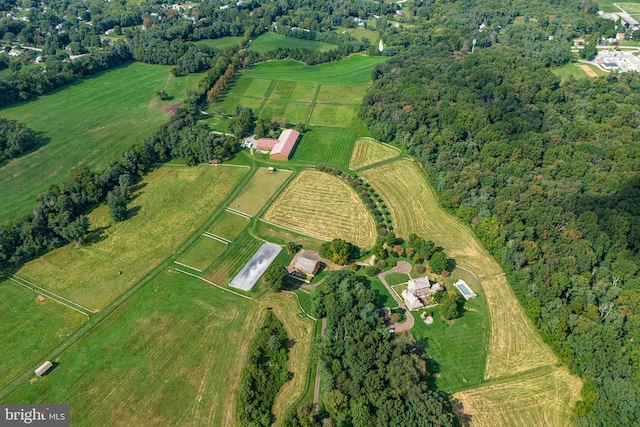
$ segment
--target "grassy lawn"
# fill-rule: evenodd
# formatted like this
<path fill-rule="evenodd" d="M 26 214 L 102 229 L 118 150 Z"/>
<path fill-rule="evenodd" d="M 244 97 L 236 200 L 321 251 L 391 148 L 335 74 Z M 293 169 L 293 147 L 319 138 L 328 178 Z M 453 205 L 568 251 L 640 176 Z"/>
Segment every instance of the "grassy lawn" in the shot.
<path fill-rule="evenodd" d="M 332 239 L 338 237 L 353 243 L 363 248 L 369 248 L 375 243 L 376 235 L 375 223 L 369 211 L 352 188 L 342 180 L 328 173 L 306 170 L 299 173 L 294 179 L 272 204 L 264 215 L 265 220 L 320 239 Z"/>
<path fill-rule="evenodd" d="M 436 380 L 437 387 L 441 390 L 449 392 L 478 385 L 482 382 L 485 364 L 486 348 L 489 330 L 489 320 L 485 303 L 480 300 L 481 297 L 465 302 L 465 306 L 471 309 L 464 312 L 461 318 L 449 322 L 441 319 L 438 306 L 427 310 L 433 314 L 434 324 L 426 325 L 420 317 L 420 311 L 412 312 L 415 322 L 412 331 L 421 347 L 429 358 L 430 368 L 429 372 L 441 374 Z"/>
<path fill-rule="evenodd" d="M 355 145 L 351 157 L 349 164 L 349 169 L 356 169 L 371 165 L 376 163 L 396 157 L 400 156 L 400 150 L 384 144 L 370 138 L 360 138 L 355 141 Z"/>
<path fill-rule="evenodd" d="M 243 37 L 237 36 L 226 36 L 228 37 L 223 37 L 215 39 L 210 39 L 200 40 L 195 42 L 196 45 L 203 45 L 221 49 L 240 43 Z"/>
<path fill-rule="evenodd" d="M 387 289 L 377 277 L 373 277 L 369 279 L 371 284 L 371 288 L 377 293 L 377 298 L 376 305 L 380 308 L 386 307 L 393 308 L 397 307 L 398 305 Z"/>
<path fill-rule="evenodd" d="M 227 250 L 216 260 L 212 266 L 207 269 L 206 278 L 221 286 L 228 285 L 231 280 L 258 249 L 261 243 L 245 232 L 235 241 L 229 244 Z"/>
<path fill-rule="evenodd" d="M 303 134 L 293 154 L 293 159 L 295 160 L 334 165 L 346 168 L 352 153 L 355 139 L 355 134 L 351 131 L 332 128 L 314 127 Z"/>
<path fill-rule="evenodd" d="M 24 385 L 7 399 L 6 403 L 26 402 L 37 403 L 64 402 L 73 406 L 71 425 L 108 425 L 119 419 L 130 425 L 181 425 L 188 419 L 190 423 L 208 425 L 230 425 L 227 412 L 234 408 L 240 376 L 228 376 L 238 364 L 241 348 L 259 323 L 246 324 L 245 319 L 251 315 L 252 305 L 249 301 L 218 290 L 196 279 L 174 272 L 166 272 L 155 279 L 127 301 L 77 343 L 58 358 L 59 366 L 49 375 Z"/>
<path fill-rule="evenodd" d="M 305 249 L 309 249 L 318 252 L 323 241 L 288 230 L 260 221 L 256 221 L 252 230 L 253 233 L 260 238 L 276 244 L 285 245 L 289 242 L 293 242 L 301 246 Z"/>
<path fill-rule="evenodd" d="M 208 232 L 228 240 L 233 240 L 238 237 L 250 221 L 246 218 L 228 211 L 224 211 L 214 222 L 209 228 Z"/>
<path fill-rule="evenodd" d="M 101 234 L 97 242 L 77 249 L 71 244 L 55 250 L 25 265 L 17 274 L 39 285 L 90 308 L 101 309 L 144 276 L 148 272 L 165 259 L 195 231 L 222 202 L 247 172 L 247 168 L 202 166 L 198 167 L 164 166 L 149 174 L 143 182 L 143 186 L 129 206 L 130 218 L 123 222 L 112 223 L 106 206 L 100 206 L 89 215 L 92 228 Z"/>
<path fill-rule="evenodd" d="M 411 278 L 406 274 L 402 273 L 394 273 L 396 272 L 388 274 L 385 278 L 385 281 L 391 286 L 393 286 L 404 283 L 409 282 L 407 281 Z"/>
<path fill-rule="evenodd" d="M 636 15 L 640 14 L 640 3 L 636 2 L 625 2 L 621 3 L 619 2 L 614 4 L 618 6 L 618 9 L 622 9 L 627 13 L 630 15 Z"/>
<path fill-rule="evenodd" d="M 213 131 L 223 132 L 227 132 L 227 125 L 228 119 L 220 116 L 211 116 L 201 121 L 206 123 L 209 128 Z"/>
<path fill-rule="evenodd" d="M 308 102 L 312 101 L 318 85 L 312 83 L 288 81 L 278 81 L 270 97 L 270 100 L 279 99 Z"/>
<path fill-rule="evenodd" d="M 252 216 L 257 215 L 260 211 L 287 179 L 291 177 L 291 171 L 283 170 L 278 170 L 274 173 L 270 173 L 268 169 L 262 168 L 256 171 L 244 188 L 242 192 L 228 207 Z"/>
<path fill-rule="evenodd" d="M 270 120 L 278 118 L 283 119 L 290 123 L 305 123 L 307 118 L 309 108 L 311 104 L 302 102 L 291 102 L 288 100 L 273 100 L 269 99 L 259 115 L 262 119 Z"/>
<path fill-rule="evenodd" d="M 385 57 L 371 57 L 363 55 L 353 55 L 343 60 L 317 65 L 310 66 L 298 61 L 288 60 L 274 61 L 258 64 L 245 72 L 245 76 L 282 80 L 299 81 L 319 83 L 356 84 L 368 83 L 371 79 L 371 72 L 376 64 L 386 61 Z"/>
<path fill-rule="evenodd" d="M 359 107 L 355 105 L 323 104 L 316 104 L 311 115 L 309 122 L 310 125 L 345 127 L 351 127 L 354 123 L 358 116 Z"/>
<path fill-rule="evenodd" d="M 357 85 L 353 85 L 321 84 L 319 92 L 316 101 L 318 103 L 324 103 L 347 104 L 360 105 L 367 90 L 370 85 L 369 84 Z"/>
<path fill-rule="evenodd" d="M 37 300 L 37 293 L 10 281 L 0 282 L 0 342 L 0 356 L 3 362 L 0 366 L 0 388 L 24 370 L 38 365 L 43 362 L 46 354 L 54 347 L 88 319 L 83 315 L 49 299 L 42 301 Z"/>
<path fill-rule="evenodd" d="M 188 249 L 185 253 L 180 256 L 177 260 L 179 262 L 195 268 L 201 271 L 205 270 L 215 260 L 227 250 L 227 244 L 221 242 L 212 238 L 202 235 L 204 236 L 199 237 L 195 244 Z"/>
<path fill-rule="evenodd" d="M 300 39 L 291 37 L 287 37 L 283 35 L 271 32 L 266 32 L 251 41 L 250 45 L 248 50 L 260 53 L 271 51 L 280 48 L 303 49 L 307 49 L 313 51 L 318 51 L 322 52 L 331 50 L 336 48 L 338 46 L 331 44 L 317 41 Z"/>
<path fill-rule="evenodd" d="M 152 105 L 157 92 L 166 87 L 176 103 L 185 94 L 177 89 L 189 86 L 182 81 L 193 82 L 193 76 L 177 78 L 170 77 L 170 67 L 135 63 L 112 69 L 29 102 L 1 110 L 0 116 L 25 122 L 30 127 L 42 133 L 48 142 L 37 150 L 12 161 L 0 167 L 0 221 L 12 220 L 29 211 L 32 207 L 37 196 L 47 190 L 50 185 L 60 183 L 65 179 L 70 169 L 81 164 L 96 170 L 102 169 L 118 158 L 122 150 L 142 141 L 170 117 L 160 109 Z"/>

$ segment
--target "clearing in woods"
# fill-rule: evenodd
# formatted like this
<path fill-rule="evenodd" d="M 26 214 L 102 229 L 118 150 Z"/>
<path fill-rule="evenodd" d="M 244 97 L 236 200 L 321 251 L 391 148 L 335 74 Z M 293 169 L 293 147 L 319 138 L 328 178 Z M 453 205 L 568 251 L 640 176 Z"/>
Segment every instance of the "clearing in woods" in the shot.
<path fill-rule="evenodd" d="M 271 32 L 266 32 L 251 41 L 248 50 L 263 53 L 281 48 L 298 49 L 304 49 L 316 52 L 323 52 L 335 49 L 337 45 L 324 42 L 294 38 Z"/>
<path fill-rule="evenodd" d="M 243 37 L 239 36 L 226 36 L 228 37 L 223 37 L 215 39 L 208 39 L 200 40 L 195 42 L 196 45 L 203 45 L 220 49 L 234 45 L 239 44 Z"/>
<path fill-rule="evenodd" d="M 313 127 L 302 135 L 293 154 L 293 160 L 333 165 L 343 167 L 347 166 L 352 152 L 354 143 L 356 136 L 353 131 L 333 128 Z"/>
<path fill-rule="evenodd" d="M 282 185 L 291 176 L 292 172 L 288 170 L 282 170 L 278 169 L 274 172 L 269 172 L 267 168 L 261 168 L 257 170 L 243 189 L 241 193 L 228 207 L 251 216 L 258 214 L 263 207 Z"/>
<path fill-rule="evenodd" d="M 239 365 L 239 349 L 260 323 L 246 324 L 245 319 L 256 311 L 250 301 L 219 290 L 199 280 L 170 270 L 161 274 L 126 301 L 85 336 L 56 359 L 59 364 L 53 374 L 22 385 L 2 403 L 30 402 L 35 403 L 65 402 L 73 407 L 71 425 L 109 425 L 115 420 L 126 420 L 127 425 L 232 425 L 225 418 L 228 407 L 235 404 L 240 376 L 228 376 Z"/>
<path fill-rule="evenodd" d="M 37 301 L 38 294 L 11 281 L 0 282 L 0 312 L 2 316 L 0 323 L 0 357 L 3 362 L 0 365 L 0 389 L 9 381 L 26 369 L 44 361 L 40 358 L 86 321 L 87 317 L 48 298 L 41 301 Z"/>
<path fill-rule="evenodd" d="M 322 239 L 341 238 L 363 248 L 369 248 L 375 244 L 376 236 L 376 229 L 374 220 L 370 213 L 357 194 L 347 183 L 331 174 L 317 171 L 306 170 L 299 173 L 296 177 L 278 197 L 264 215 L 264 219 L 284 227 Z"/>
<path fill-rule="evenodd" d="M 48 142 L 37 150 L 9 162 L 0 168 L 0 221 L 13 220 L 30 210 L 33 206 L 38 195 L 44 192 L 53 184 L 61 183 L 72 168 L 81 164 L 93 170 L 101 170 L 119 157 L 122 150 L 142 141 L 153 133 L 155 129 L 168 120 L 168 115 L 160 109 L 149 106 L 158 91 L 164 89 L 174 98 L 171 102 L 176 103 L 187 95 L 178 89 L 198 80 L 200 75 L 176 78 L 171 76 L 170 67 L 134 63 L 101 73 L 29 102 L 1 110 L 0 115 L 8 119 L 20 120 L 33 129 L 41 133 Z"/>
<path fill-rule="evenodd" d="M 140 279 L 166 258 L 192 234 L 224 200 L 247 172 L 248 168 L 230 167 L 212 167 L 206 165 L 195 167 L 168 166 L 161 167 L 149 174 L 142 182 L 141 188 L 129 206 L 129 219 L 114 224 L 110 219 L 106 205 L 101 205 L 90 214 L 89 218 L 96 242 L 77 249 L 71 244 L 55 250 L 25 265 L 17 274 L 36 284 L 92 309 L 101 309 Z"/>
<path fill-rule="evenodd" d="M 474 289 L 484 293 L 491 321 L 487 360 L 484 375 L 484 380 L 495 380 L 502 377 L 512 378 L 511 393 L 514 399 L 523 396 L 530 396 L 528 410 L 550 411 L 565 423 L 570 421 L 572 405 L 563 405 L 557 401 L 557 396 L 544 393 L 533 395 L 531 390 L 536 390 L 535 380 L 525 375 L 527 371 L 556 365 L 559 361 L 542 341 L 517 300 L 505 277 L 500 276 L 500 267 L 490 255 L 478 244 L 470 229 L 440 207 L 435 193 L 417 163 L 403 160 L 399 160 L 361 172 L 360 176 L 369 182 L 389 207 L 396 233 L 406 238 L 411 232 L 432 240 L 443 248 L 458 264 L 471 269 L 480 277 L 488 277 L 481 281 L 481 289 Z M 550 377 L 556 382 L 546 385 L 551 389 L 576 391 L 573 385 L 577 378 L 558 374 Z M 499 415 L 517 421 L 520 414 L 515 407 L 505 407 Z M 486 401 L 492 402 L 499 407 L 500 394 L 491 395 L 489 387 L 481 397 Z M 579 397 L 577 392 L 566 396 L 568 401 L 574 401 Z M 468 401 L 469 406 L 478 408 L 478 402 Z M 500 420 L 494 418 L 494 425 L 500 424 Z"/>
<path fill-rule="evenodd" d="M 225 210 L 214 222 L 209 228 L 208 232 L 228 240 L 233 240 L 239 236 L 249 223 L 249 219 L 245 217 Z"/>
<path fill-rule="evenodd" d="M 199 270 L 203 271 L 210 265 L 227 249 L 227 244 L 202 234 L 198 239 L 188 250 L 177 259 L 177 261 Z"/>
<path fill-rule="evenodd" d="M 400 155 L 400 150 L 391 146 L 383 144 L 371 138 L 360 138 L 355 141 L 354 149 L 349 164 L 349 169 L 357 169 L 377 163 L 386 160 L 391 159 Z"/>

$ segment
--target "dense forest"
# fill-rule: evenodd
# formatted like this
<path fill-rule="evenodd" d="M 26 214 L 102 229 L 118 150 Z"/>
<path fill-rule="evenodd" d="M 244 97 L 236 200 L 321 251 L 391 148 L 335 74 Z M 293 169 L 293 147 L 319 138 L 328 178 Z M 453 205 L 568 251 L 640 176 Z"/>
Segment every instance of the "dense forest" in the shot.
<path fill-rule="evenodd" d="M 289 340 L 283 325 L 270 308 L 266 314 L 265 320 L 255 336 L 251 341 L 249 359 L 243 371 L 242 375 L 238 400 L 238 417 L 242 425 L 249 426 L 270 426 L 274 420 L 272 409 L 276 394 L 284 383 L 290 379 L 290 374 L 286 368 Z"/>
<path fill-rule="evenodd" d="M 329 425 L 380 426 L 454 426 L 455 422 L 448 396 L 431 389 L 427 384 L 428 374 L 424 357 L 410 334 L 404 334 L 396 338 L 381 324 L 375 303 L 377 296 L 363 277 L 347 271 L 339 271 L 331 274 L 325 282 L 325 286 L 314 291 L 313 299 L 314 315 L 318 317 L 326 316 L 327 328 L 318 346 L 318 357 L 321 363 L 325 412 L 316 417 L 308 406 L 290 410 L 284 422 L 285 426 L 312 426 Z"/>
<path fill-rule="evenodd" d="M 585 381 L 581 400 L 574 409 L 576 425 L 609 425 L 612 420 L 625 425 L 640 424 L 640 254 L 640 188 L 639 75 L 633 72 L 595 79 L 569 80 L 563 83 L 546 67 L 557 62 L 550 51 L 533 55 L 522 39 L 525 33 L 542 42 L 550 35 L 576 28 L 581 24 L 597 26 L 596 31 L 607 32 L 608 24 L 588 15 L 561 27 L 562 16 L 511 26 L 484 40 L 488 31 L 477 35 L 482 48 L 470 53 L 467 46 L 449 37 L 447 48 L 427 33 L 374 71 L 374 85 L 366 96 L 361 113 L 375 137 L 405 147 L 422 162 L 445 207 L 470 224 L 485 245 L 503 265 L 513 289 L 544 338 L 567 365 Z M 586 5 L 567 2 L 556 13 L 576 14 Z M 490 29 L 497 23 L 508 25 L 508 16 L 481 17 Z M 543 4 L 532 2 L 521 10 L 543 9 Z M 399 41 L 410 34 L 397 34 L 389 37 Z M 459 50 L 453 57 L 450 49 Z"/>

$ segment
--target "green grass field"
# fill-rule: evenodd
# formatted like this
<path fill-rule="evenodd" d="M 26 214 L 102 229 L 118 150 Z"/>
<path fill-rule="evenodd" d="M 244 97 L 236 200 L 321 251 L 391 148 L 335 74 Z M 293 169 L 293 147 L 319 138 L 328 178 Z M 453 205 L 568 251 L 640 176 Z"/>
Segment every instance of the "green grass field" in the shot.
<path fill-rule="evenodd" d="M 552 68 L 551 71 L 556 75 L 561 78 L 561 81 L 564 82 L 571 76 L 576 79 L 586 78 L 588 77 L 585 71 L 580 68 L 579 64 L 570 62 L 560 67 Z"/>
<path fill-rule="evenodd" d="M 347 130 L 343 130 L 332 128 L 315 127 L 304 133 L 294 152 L 293 159 L 296 160 L 309 162 L 335 165 L 347 168 L 356 137 L 354 132 Z"/>
<path fill-rule="evenodd" d="M 259 98 L 263 98 L 267 96 L 274 80 L 247 77 L 241 74 L 237 78 L 236 77 L 227 88 L 228 93 L 233 96 L 241 96 Z"/>
<path fill-rule="evenodd" d="M 278 170 L 274 173 L 270 173 L 267 169 L 262 168 L 257 170 L 243 189 L 242 193 L 229 205 L 229 208 L 242 212 L 251 216 L 258 214 L 268 201 L 291 175 L 291 171 L 283 170 Z"/>
<path fill-rule="evenodd" d="M 355 105 L 320 104 L 316 104 L 311 115 L 309 122 L 310 125 L 346 127 L 351 127 L 357 118 L 359 107 Z"/>
<path fill-rule="evenodd" d="M 102 235 L 96 243 L 76 249 L 71 244 L 55 250 L 25 265 L 17 274 L 51 291 L 92 309 L 101 309 L 140 279 L 177 249 L 217 208 L 249 170 L 237 167 L 222 167 L 212 168 L 207 165 L 198 167 L 164 166 L 149 174 L 143 181 L 143 186 L 129 206 L 130 218 L 122 222 L 112 223 L 106 206 L 100 206 L 89 215 L 92 229 L 102 230 Z"/>
<path fill-rule="evenodd" d="M 387 289 L 377 277 L 369 278 L 371 284 L 371 288 L 376 292 L 378 296 L 376 304 L 379 308 L 387 307 L 392 308 L 396 308 L 398 305 Z"/>
<path fill-rule="evenodd" d="M 321 84 L 316 101 L 318 103 L 324 103 L 347 104 L 360 105 L 367 90 L 370 85 L 369 84 L 357 85 L 341 85 Z"/>
<path fill-rule="evenodd" d="M 221 49 L 240 43 L 243 37 L 237 36 L 226 36 L 228 37 L 223 37 L 215 39 L 210 39 L 200 40 L 195 42 L 196 45 L 203 45 Z"/>
<path fill-rule="evenodd" d="M 61 183 L 72 167 L 82 164 L 96 170 L 103 168 L 117 158 L 122 150 L 142 141 L 164 122 L 168 120 L 167 114 L 151 105 L 157 92 L 166 87 L 176 102 L 185 95 L 170 87 L 185 86 L 171 81 L 176 79 L 170 76 L 170 67 L 134 63 L 107 71 L 24 104 L 0 110 L 0 116 L 22 121 L 35 130 L 40 132 L 50 141 L 36 151 L 14 160 L 0 167 L 0 221 L 11 220 L 29 211 L 34 204 L 37 196 L 47 190 L 50 185 Z"/>
<path fill-rule="evenodd" d="M 281 99 L 296 101 L 308 102 L 312 101 L 318 85 L 312 83 L 288 81 L 278 81 L 270 97 L 270 100 Z"/>
<path fill-rule="evenodd" d="M 269 99 L 259 115 L 259 117 L 267 120 L 278 119 L 284 119 L 289 123 L 297 124 L 306 122 L 308 111 L 310 107 L 310 103 L 295 102 L 291 102 L 288 100 L 273 100 Z"/>
<path fill-rule="evenodd" d="M 77 328 L 89 319 L 85 316 L 49 299 L 40 302 L 36 298 L 38 294 L 11 281 L 0 282 L 0 350 L 0 356 L 3 361 L 0 365 L 0 388 L 24 370 L 40 364 L 47 353 Z"/>
<path fill-rule="evenodd" d="M 402 273 L 394 273 L 396 272 L 388 274 L 385 278 L 386 281 L 390 286 L 394 286 L 402 283 L 406 283 L 410 279 L 409 275 Z"/>
<path fill-rule="evenodd" d="M 360 138 L 356 140 L 352 155 L 349 164 L 349 169 L 357 169 L 400 156 L 400 150 L 391 146 L 379 142 L 370 138 Z"/>
<path fill-rule="evenodd" d="M 210 265 L 221 255 L 225 252 L 228 245 L 212 238 L 203 235 L 184 253 L 177 259 L 177 261 L 202 271 L 206 269 Z"/>
<path fill-rule="evenodd" d="M 250 77 L 319 83 L 359 84 L 371 82 L 371 72 L 376 65 L 385 61 L 385 57 L 371 57 L 363 55 L 353 55 L 343 60 L 317 65 L 310 66 L 300 62 L 289 60 L 275 61 L 258 64 L 243 74 Z"/>
<path fill-rule="evenodd" d="M 287 37 L 283 35 L 271 32 L 266 32 L 251 41 L 248 50 L 260 53 L 271 51 L 280 48 L 305 49 L 317 52 L 322 52 L 331 50 L 337 48 L 337 46 L 332 44 L 317 41 L 300 39 L 291 37 Z"/>
<path fill-rule="evenodd" d="M 427 310 L 433 314 L 434 324 L 426 325 L 420 317 L 420 311 L 412 312 L 415 322 L 413 332 L 418 342 L 430 360 L 431 366 L 430 373 L 440 373 L 436 381 L 438 389 L 450 392 L 479 385 L 483 379 L 486 353 L 485 349 L 487 344 L 489 331 L 489 319 L 485 303 L 481 297 L 465 302 L 465 306 L 471 309 L 464 312 L 461 318 L 448 322 L 441 320 L 438 306 Z"/>
<path fill-rule="evenodd" d="M 243 97 L 227 95 L 218 99 L 220 100 L 214 104 L 209 105 L 208 112 L 213 112 L 218 114 L 229 115 L 234 111 L 236 105 L 241 105 L 252 109 L 256 113 L 258 113 L 259 109 L 262 104 L 263 98 Z"/>
<path fill-rule="evenodd" d="M 640 3 L 634 2 L 626 2 L 622 3 L 615 3 L 615 4 L 618 8 L 623 10 L 630 15 L 636 15 L 640 14 Z"/>
<path fill-rule="evenodd" d="M 218 258 L 212 266 L 208 270 L 207 278 L 217 284 L 222 286 L 227 285 L 242 267 L 247 262 L 260 246 L 262 242 L 259 242 L 247 233 L 243 233 L 237 240 L 229 244 L 228 250 Z"/>
<path fill-rule="evenodd" d="M 224 211 L 214 222 L 209 228 L 208 232 L 228 240 L 233 240 L 239 236 L 244 229 L 248 225 L 249 221 L 247 218 L 227 211 Z"/>
<path fill-rule="evenodd" d="M 127 425 L 178 425 L 188 423 L 207 425 L 229 425 L 227 412 L 234 407 L 240 376 L 228 376 L 238 363 L 239 351 L 258 324 L 251 321 L 248 325 L 244 323 L 253 305 L 246 300 L 216 289 L 199 280 L 174 272 L 167 272 L 160 275 L 133 296 L 77 343 L 58 358 L 59 365 L 48 375 L 32 383 L 26 383 L 3 403 L 29 402 L 34 403 L 64 402 L 71 405 L 71 425 L 108 425 L 117 420 L 126 420 Z"/>
<path fill-rule="evenodd" d="M 256 236 L 263 239 L 276 244 L 285 245 L 289 242 L 293 242 L 301 246 L 305 249 L 309 249 L 318 252 L 324 241 L 320 240 L 272 225 L 262 221 L 256 221 L 252 231 Z"/>

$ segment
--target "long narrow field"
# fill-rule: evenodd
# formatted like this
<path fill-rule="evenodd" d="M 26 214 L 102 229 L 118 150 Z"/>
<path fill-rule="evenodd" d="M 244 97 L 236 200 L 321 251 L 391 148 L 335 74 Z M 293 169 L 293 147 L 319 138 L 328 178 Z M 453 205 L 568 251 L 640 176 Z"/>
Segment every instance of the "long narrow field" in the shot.
<path fill-rule="evenodd" d="M 300 62 L 288 60 L 268 62 L 259 64 L 244 72 L 245 76 L 271 79 L 323 83 L 360 84 L 369 82 L 371 78 L 371 72 L 376 65 L 385 61 L 385 57 L 372 57 L 361 55 L 353 55 L 343 60 L 317 65 L 310 66 Z"/>
<path fill-rule="evenodd" d="M 228 376 L 238 365 L 238 355 L 240 348 L 256 327 L 258 323 L 244 324 L 252 308 L 251 302 L 216 289 L 201 281 L 176 272 L 169 271 L 160 275 L 98 325 L 77 343 L 59 357 L 59 364 L 50 374 L 31 383 L 26 383 L 9 397 L 4 403 L 30 402 L 35 403 L 65 402 L 71 405 L 71 425 L 111 425 L 116 420 L 126 420 L 127 425 L 231 425 L 224 421 L 228 407 L 235 403 L 240 376 Z"/>
<path fill-rule="evenodd" d="M 294 152 L 293 159 L 302 161 L 334 165 L 346 167 L 349 161 L 356 137 L 354 131 L 331 128 L 315 127 L 304 133 Z"/>
<path fill-rule="evenodd" d="M 290 37 L 271 32 L 266 32 L 251 41 L 248 50 L 260 53 L 271 51 L 280 48 L 301 49 L 305 49 L 317 52 L 322 52 L 331 50 L 337 48 L 337 46 L 329 43 L 322 42 L 311 40 L 307 40 Z"/>
<path fill-rule="evenodd" d="M 371 184 L 389 207 L 396 233 L 405 237 L 414 232 L 433 241 L 444 248 L 460 265 L 470 268 L 482 279 L 480 292 L 484 292 L 491 321 L 490 335 L 484 380 L 508 376 L 514 378 L 511 390 L 514 399 L 521 395 L 529 395 L 531 388 L 535 388 L 528 377 L 519 378 L 518 374 L 534 369 L 557 364 L 557 359 L 542 341 L 521 307 L 506 280 L 500 273 L 500 267 L 493 259 L 476 241 L 470 230 L 453 217 L 444 212 L 438 204 L 435 193 L 417 164 L 413 162 L 400 160 L 364 171 L 360 175 Z M 555 376 L 556 384 L 549 384 L 550 387 L 566 390 L 569 376 Z M 565 421 L 569 419 L 569 407 L 561 407 L 554 413 Z M 548 402 L 541 395 L 538 404 L 540 411 L 547 410 Z M 578 394 L 574 394 L 568 399 L 575 399 Z M 536 405 L 534 397 L 531 404 Z M 514 424 L 519 425 L 536 425 L 532 424 Z M 514 414 L 504 416 L 518 416 Z"/>
<path fill-rule="evenodd" d="M 146 176 L 143 186 L 129 206 L 131 218 L 119 223 L 111 223 L 106 206 L 101 206 L 90 214 L 90 221 L 93 231 L 101 232 L 96 243 L 76 249 L 71 244 L 55 250 L 25 265 L 17 274 L 47 289 L 60 294 L 73 301 L 93 309 L 101 309 L 140 279 L 163 260 L 192 234 L 222 202 L 247 172 L 247 168 L 229 167 L 186 167 L 164 166 Z"/>
<path fill-rule="evenodd" d="M 355 145 L 351 157 L 349 164 L 349 169 L 357 169 L 377 163 L 386 160 L 391 159 L 400 155 L 400 150 L 388 145 L 383 144 L 371 138 L 360 138 L 355 141 Z"/>
<path fill-rule="evenodd" d="M 237 44 L 239 44 L 243 37 L 237 36 L 226 36 L 228 37 L 223 37 L 215 39 L 206 39 L 194 42 L 197 45 L 203 45 L 221 49 Z"/>
<path fill-rule="evenodd" d="M 210 265 L 227 249 L 227 244 L 207 236 L 204 235 L 199 237 L 197 241 L 184 253 L 177 259 L 178 262 L 199 270 L 203 271 Z"/>
<path fill-rule="evenodd" d="M 315 171 L 303 171 L 296 177 L 274 202 L 264 215 L 264 219 L 284 227 L 322 239 L 342 238 L 363 248 L 371 247 L 375 243 L 376 235 L 376 230 L 373 218 L 354 190 L 339 178 L 327 173 Z"/>
<path fill-rule="evenodd" d="M 324 126 L 351 127 L 356 121 L 358 114 L 358 106 L 354 105 L 324 104 L 316 104 L 313 109 L 311 116 L 309 120 L 309 125 Z"/>
<path fill-rule="evenodd" d="M 245 217 L 225 210 L 214 222 L 209 228 L 208 232 L 228 240 L 233 240 L 239 236 L 244 229 L 248 224 L 250 220 Z"/>
<path fill-rule="evenodd" d="M 88 320 L 87 317 L 49 299 L 39 301 L 35 292 L 10 281 L 0 282 L 0 346 L 0 388 L 16 375 L 31 366 L 39 364 L 46 353 L 73 331 Z"/>
<path fill-rule="evenodd" d="M 251 216 L 258 214 L 263 207 L 282 185 L 286 180 L 290 178 L 292 172 L 287 170 L 277 170 L 273 173 L 269 172 L 268 169 L 262 168 L 256 171 L 244 188 L 242 192 L 229 206 L 229 208 L 239 211 Z"/>
<path fill-rule="evenodd" d="M 321 246 L 324 241 L 307 236 L 282 228 L 269 224 L 263 221 L 256 221 L 251 232 L 258 237 L 273 243 L 279 244 L 284 246 L 289 242 L 293 242 L 301 246 L 305 249 L 309 249 L 318 252 Z"/>
<path fill-rule="evenodd" d="M 80 164 L 99 170 L 117 158 L 122 150 L 142 141 L 168 119 L 168 115 L 151 103 L 158 91 L 166 87 L 168 93 L 174 97 L 173 102 L 177 102 L 186 95 L 180 89 L 183 80 L 193 82 L 193 77 L 176 79 L 170 76 L 170 67 L 134 63 L 99 74 L 30 102 L 6 109 L 0 110 L 0 116 L 23 121 L 30 127 L 42 133 L 48 142 L 37 150 L 0 167 L 0 222 L 14 219 L 30 210 L 37 196 L 47 190 L 51 184 L 61 183 L 71 168 Z"/>
<path fill-rule="evenodd" d="M 214 263 L 205 273 L 206 278 L 219 285 L 227 285 L 232 280 L 234 276 L 251 257 L 262 244 L 245 232 L 235 241 L 230 243 L 228 248 Z"/>

